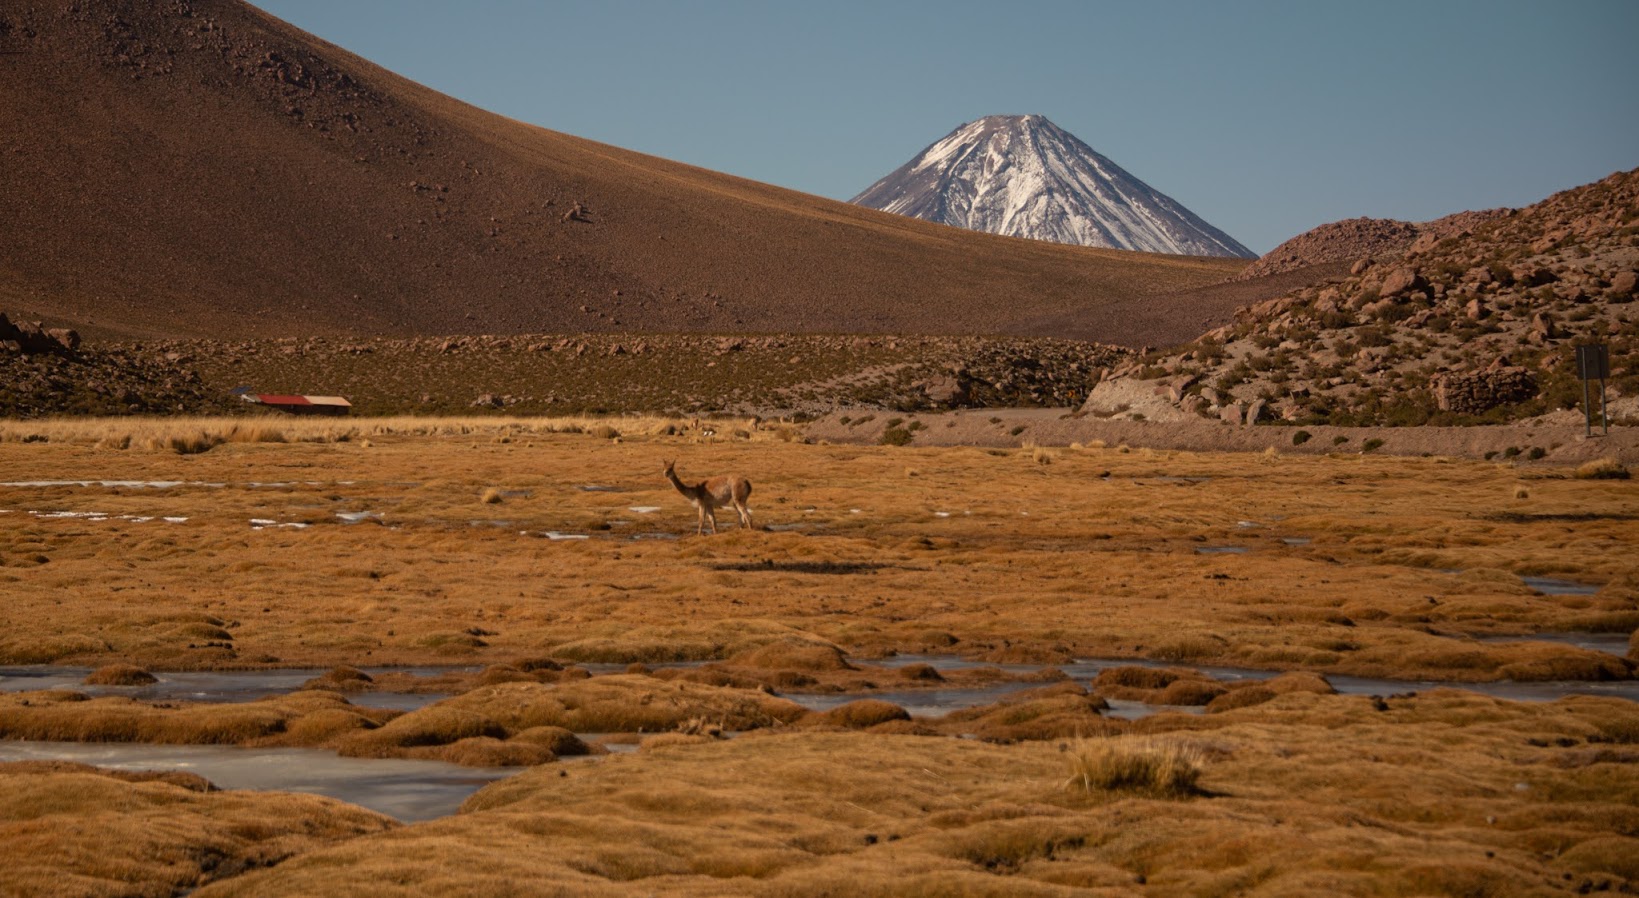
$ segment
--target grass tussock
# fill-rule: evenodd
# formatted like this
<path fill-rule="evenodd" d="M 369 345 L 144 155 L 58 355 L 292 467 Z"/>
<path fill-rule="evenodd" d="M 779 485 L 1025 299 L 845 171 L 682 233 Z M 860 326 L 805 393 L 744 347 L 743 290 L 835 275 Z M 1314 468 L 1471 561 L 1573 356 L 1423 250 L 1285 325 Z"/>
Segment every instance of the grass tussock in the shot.
<path fill-rule="evenodd" d="M 911 720 L 907 711 L 898 705 L 877 699 L 859 699 L 823 712 L 812 712 L 804 716 L 798 723 L 804 726 L 829 727 L 840 727 L 850 729 L 864 729 L 895 721 Z"/>
<path fill-rule="evenodd" d="M 1584 463 L 1576 468 L 1573 473 L 1574 478 L 1585 480 L 1626 480 L 1630 478 L 1630 473 L 1626 466 L 1614 458 L 1607 457 Z"/>
<path fill-rule="evenodd" d="M 1079 740 L 1068 749 L 1067 760 L 1070 772 L 1065 784 L 1066 789 L 1088 793 L 1118 791 L 1138 792 L 1156 797 L 1179 798 L 1201 794 L 1198 785 L 1205 757 L 1199 749 L 1178 741 L 1145 737 L 1116 737 Z"/>
<path fill-rule="evenodd" d="M 134 665 L 122 664 L 113 664 L 101 667 L 89 674 L 84 681 L 86 685 L 129 686 L 144 686 L 157 682 L 157 678 L 147 671 Z"/>
<path fill-rule="evenodd" d="M 0 694 L 0 738 L 76 742 L 135 742 L 159 744 L 312 746 L 324 743 L 333 733 L 376 726 L 397 712 L 353 707 L 332 693 L 305 691 L 262 701 L 226 704 L 191 704 L 149 703 L 121 697 L 92 697 L 68 690 Z"/>
<path fill-rule="evenodd" d="M 208 783 L 186 774 L 131 775 L 75 765 L 0 764 L 0 820 L 6 821 L 6 863 L 0 866 L 0 894 L 69 896 L 182 894 L 355 839 L 397 829 L 400 824 L 386 816 L 324 797 L 285 792 L 211 791 Z"/>

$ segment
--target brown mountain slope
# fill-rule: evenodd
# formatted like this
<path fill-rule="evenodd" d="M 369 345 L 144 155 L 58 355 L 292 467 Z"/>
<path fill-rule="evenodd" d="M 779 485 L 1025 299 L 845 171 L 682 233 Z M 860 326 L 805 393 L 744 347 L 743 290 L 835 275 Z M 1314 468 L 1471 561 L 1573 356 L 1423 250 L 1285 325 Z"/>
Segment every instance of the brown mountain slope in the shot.
<path fill-rule="evenodd" d="M 239 337 L 334 333 L 502 333 L 568 331 L 848 331 L 934 333 L 1032 333 L 1031 322 L 1071 320 L 1080 336 L 1151 343 L 1110 306 L 1223 280 L 1245 262 L 1074 248 L 988 236 L 901 218 L 636 154 L 507 120 L 428 90 L 234 0 L 70 3 L 65 0 L 7 0 L 0 16 L 0 309 L 108 334 Z"/>

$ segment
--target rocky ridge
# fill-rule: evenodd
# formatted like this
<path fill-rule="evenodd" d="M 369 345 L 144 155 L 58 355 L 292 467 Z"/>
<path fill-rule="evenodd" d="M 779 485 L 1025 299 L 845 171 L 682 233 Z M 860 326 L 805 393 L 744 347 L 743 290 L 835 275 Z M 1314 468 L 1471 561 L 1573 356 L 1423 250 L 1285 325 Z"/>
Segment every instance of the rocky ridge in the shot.
<path fill-rule="evenodd" d="M 1512 210 L 1495 209 L 1477 212 L 1462 212 L 1429 222 L 1415 223 L 1389 219 L 1356 218 L 1325 224 L 1290 239 L 1264 255 L 1232 280 L 1243 281 L 1299 270 L 1331 262 L 1353 262 L 1367 258 L 1384 258 L 1402 255 L 1421 241 L 1426 246 L 1453 235 L 1472 230 L 1486 221 L 1506 215 Z"/>
<path fill-rule="evenodd" d="M 1498 423 L 1581 407 L 1582 389 L 1573 364 L 1575 345 L 1606 343 L 1611 359 L 1609 394 L 1616 417 L 1639 419 L 1639 373 L 1630 360 L 1639 346 L 1639 312 L 1633 304 L 1639 273 L 1639 172 L 1629 171 L 1554 196 L 1527 209 L 1455 215 L 1420 233 L 1397 251 L 1383 251 L 1387 241 L 1404 242 L 1406 229 L 1346 223 L 1325 228 L 1308 245 L 1336 244 L 1339 233 L 1365 235 L 1365 242 L 1346 245 L 1375 248 L 1355 261 L 1347 274 L 1242 308 L 1235 320 L 1174 351 L 1158 352 L 1116 368 L 1094 390 L 1084 410 L 1103 416 L 1168 420 L 1218 419 L 1233 424 L 1268 423 L 1356 425 Z"/>

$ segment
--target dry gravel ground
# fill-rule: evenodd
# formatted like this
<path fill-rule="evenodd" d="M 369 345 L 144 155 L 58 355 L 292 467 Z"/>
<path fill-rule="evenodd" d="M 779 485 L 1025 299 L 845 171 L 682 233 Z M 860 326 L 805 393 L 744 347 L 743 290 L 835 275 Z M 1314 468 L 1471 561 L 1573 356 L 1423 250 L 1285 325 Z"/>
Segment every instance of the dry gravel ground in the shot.
<path fill-rule="evenodd" d="M 1382 441 L 1369 452 L 1378 455 L 1440 456 L 1564 466 L 1611 456 L 1629 465 L 1639 463 L 1639 428 L 1618 425 L 1605 432 L 1597 420 L 1590 438 L 1578 413 L 1557 413 L 1551 421 L 1494 426 L 1440 427 L 1233 426 L 1209 421 L 1150 422 L 1104 419 L 1066 409 L 976 409 L 942 413 L 835 412 L 806 426 L 805 433 L 812 440 L 842 443 L 879 443 L 894 420 L 902 429 L 919 422 L 909 445 L 1003 447 L 1092 445 L 1140 447 L 1195 452 L 1265 452 L 1310 455 L 1359 455 L 1370 440 Z M 1533 447 L 1545 450 L 1540 459 L 1528 458 Z M 1293 439 L 1299 432 L 1310 434 L 1299 444 Z"/>

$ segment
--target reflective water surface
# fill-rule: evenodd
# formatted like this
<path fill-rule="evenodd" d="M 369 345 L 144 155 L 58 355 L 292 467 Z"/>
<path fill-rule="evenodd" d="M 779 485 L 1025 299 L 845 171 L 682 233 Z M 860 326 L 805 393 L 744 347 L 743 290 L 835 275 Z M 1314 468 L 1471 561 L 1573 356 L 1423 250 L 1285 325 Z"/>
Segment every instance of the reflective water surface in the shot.
<path fill-rule="evenodd" d="M 410 823 L 453 814 L 468 796 L 490 782 L 518 773 L 520 768 L 471 768 L 436 761 L 344 758 L 325 750 L 294 748 L 249 749 L 231 746 L 211 746 L 11 741 L 0 740 L 0 761 L 63 760 L 123 770 L 176 770 L 195 773 L 224 789 L 272 790 L 327 795 Z"/>

